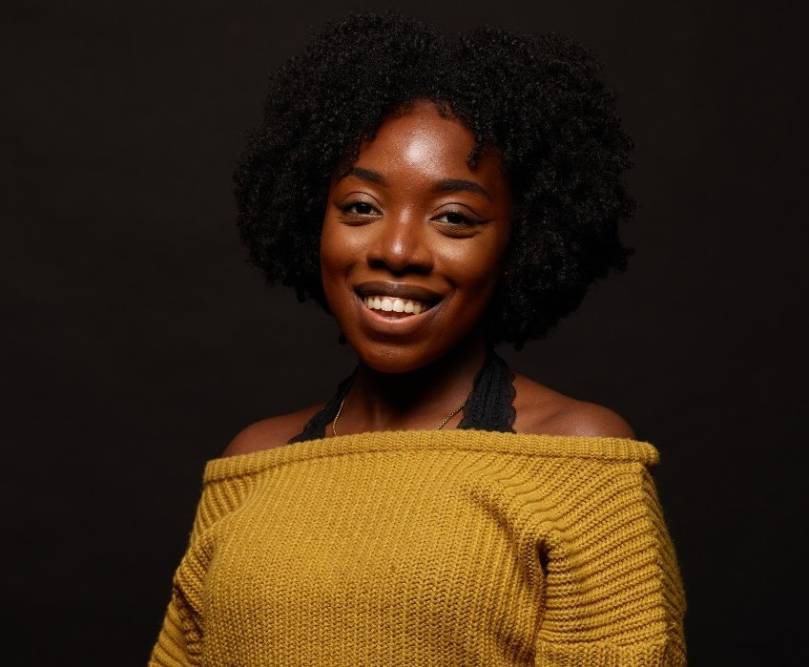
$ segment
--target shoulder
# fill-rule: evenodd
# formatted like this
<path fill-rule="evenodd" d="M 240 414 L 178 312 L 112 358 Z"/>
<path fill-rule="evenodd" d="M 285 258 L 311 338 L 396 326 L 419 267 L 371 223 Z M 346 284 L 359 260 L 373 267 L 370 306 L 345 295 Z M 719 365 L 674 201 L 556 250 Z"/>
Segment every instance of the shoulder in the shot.
<path fill-rule="evenodd" d="M 515 399 L 516 419 L 515 428 L 518 432 L 540 434 L 613 437 L 635 439 L 634 431 L 624 418 L 609 408 L 594 403 L 578 400 L 555 391 L 536 382 L 521 374 L 515 374 L 515 386 L 517 393 Z"/>
<path fill-rule="evenodd" d="M 591 403 L 571 399 L 572 404 L 562 409 L 549 420 L 548 427 L 553 431 L 571 435 L 613 437 L 635 439 L 634 431 L 625 419 L 607 407 Z"/>
<path fill-rule="evenodd" d="M 221 456 L 226 457 L 249 453 L 281 446 L 287 444 L 288 440 L 299 433 L 310 418 L 323 407 L 324 403 L 318 403 L 294 412 L 262 419 L 247 426 L 237 433 L 226 447 Z"/>

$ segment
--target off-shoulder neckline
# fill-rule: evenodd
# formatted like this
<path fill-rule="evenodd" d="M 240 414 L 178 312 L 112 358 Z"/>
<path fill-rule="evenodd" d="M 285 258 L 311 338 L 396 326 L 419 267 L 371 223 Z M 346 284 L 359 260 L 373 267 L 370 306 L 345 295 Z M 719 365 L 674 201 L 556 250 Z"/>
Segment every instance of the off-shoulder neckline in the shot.
<path fill-rule="evenodd" d="M 371 452 L 453 450 L 491 452 L 529 456 L 574 457 L 615 461 L 635 461 L 649 466 L 659 463 L 659 452 L 651 443 L 628 438 L 612 437 L 516 433 L 470 429 L 374 431 L 300 441 L 234 456 L 211 459 L 205 465 L 204 482 L 254 474 L 266 469 L 302 460 Z"/>

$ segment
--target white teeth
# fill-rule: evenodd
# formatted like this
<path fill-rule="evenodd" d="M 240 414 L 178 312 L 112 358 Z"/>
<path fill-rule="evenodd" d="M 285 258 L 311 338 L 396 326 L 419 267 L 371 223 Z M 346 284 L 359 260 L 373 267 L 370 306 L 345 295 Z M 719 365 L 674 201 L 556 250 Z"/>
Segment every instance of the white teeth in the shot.
<path fill-rule="evenodd" d="M 365 296 L 362 300 L 367 307 L 371 309 L 392 312 L 419 314 L 428 308 L 426 304 L 415 300 L 396 298 L 384 296 Z"/>

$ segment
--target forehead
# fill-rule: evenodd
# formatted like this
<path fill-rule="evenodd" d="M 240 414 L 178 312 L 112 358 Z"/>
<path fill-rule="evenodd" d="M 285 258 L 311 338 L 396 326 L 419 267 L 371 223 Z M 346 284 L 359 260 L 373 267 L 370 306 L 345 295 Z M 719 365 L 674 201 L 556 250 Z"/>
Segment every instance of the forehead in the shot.
<path fill-rule="evenodd" d="M 475 135 L 456 118 L 442 116 L 434 104 L 427 101 L 418 101 L 401 113 L 387 117 L 379 127 L 373 140 L 361 145 L 356 165 L 385 173 L 390 179 L 400 175 L 409 179 L 423 178 L 430 180 L 473 177 L 477 180 L 487 180 L 490 186 L 503 179 L 499 156 L 491 149 L 483 151 L 474 170 L 469 167 L 468 159 L 475 143 Z"/>
<path fill-rule="evenodd" d="M 360 149 L 360 156 L 369 159 L 385 159 L 400 161 L 405 164 L 422 162 L 426 160 L 448 162 L 465 161 L 474 144 L 474 134 L 455 119 L 442 117 L 433 103 L 419 101 L 405 111 L 385 119 L 379 127 L 373 141 L 364 143 Z"/>

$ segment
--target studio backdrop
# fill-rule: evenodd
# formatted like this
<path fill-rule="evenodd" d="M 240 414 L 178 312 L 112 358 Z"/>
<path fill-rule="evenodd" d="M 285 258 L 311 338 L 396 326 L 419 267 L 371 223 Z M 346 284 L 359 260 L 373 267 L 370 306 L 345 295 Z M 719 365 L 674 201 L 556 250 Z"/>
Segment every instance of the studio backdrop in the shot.
<path fill-rule="evenodd" d="M 185 549 L 206 461 L 218 457 L 234 434 L 251 422 L 327 399 L 356 362 L 330 317 L 282 286 L 267 287 L 238 242 L 231 175 L 248 134 L 260 120 L 268 71 L 296 52 L 322 23 L 357 9 L 386 9 L 385 3 L 236 3 L 13 3 L 2 10 L 2 220 L 0 229 L 5 462 L 2 486 L 5 512 L 3 588 L 7 665 L 144 665 L 169 598 L 172 573 Z M 564 3 L 407 3 L 398 9 L 454 32 L 481 25 L 572 36 L 598 55 L 635 149 L 627 183 L 639 206 L 622 234 L 634 251 L 627 271 L 595 284 L 576 313 L 519 352 L 504 344 L 497 350 L 513 367 L 549 387 L 617 410 L 662 456 L 654 474 L 686 584 L 688 657 L 693 665 L 809 665 L 803 605 L 806 436 L 807 145 L 804 25 L 797 3 L 571 1 Z"/>

